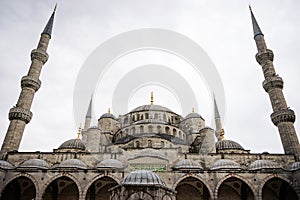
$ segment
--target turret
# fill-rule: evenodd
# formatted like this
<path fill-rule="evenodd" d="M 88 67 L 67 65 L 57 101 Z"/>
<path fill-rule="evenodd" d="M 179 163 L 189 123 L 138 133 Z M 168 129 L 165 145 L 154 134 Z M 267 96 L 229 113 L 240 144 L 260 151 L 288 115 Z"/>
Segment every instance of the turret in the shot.
<path fill-rule="evenodd" d="M 47 51 L 48 45 L 51 38 L 53 24 L 56 7 L 55 5 L 54 10 L 40 37 L 40 39 L 36 49 L 33 49 L 31 53 L 31 64 L 27 75 L 22 77 L 21 82 L 21 92 L 18 99 L 17 103 L 14 107 L 9 110 L 9 117 L 10 122 L 3 144 L 1 149 L 0 156 L 2 157 L 9 151 L 15 151 L 19 150 L 20 143 L 22 138 L 25 127 L 30 121 L 32 117 L 32 112 L 30 111 L 35 93 L 37 92 L 41 85 L 41 81 L 39 79 L 42 67 L 47 61 L 49 56 L 48 57 Z"/>
<path fill-rule="evenodd" d="M 293 110 L 288 107 L 284 96 L 282 91 L 283 87 L 283 80 L 276 72 L 273 63 L 274 55 L 272 50 L 268 49 L 266 43 L 264 39 L 264 35 L 261 30 L 251 9 L 249 6 L 252 22 L 254 35 L 254 39 L 257 47 L 258 53 L 256 54 L 256 58 L 257 62 L 261 65 L 263 72 L 265 80 L 263 82 L 263 86 L 264 90 L 268 93 L 271 103 L 273 111 L 271 115 L 271 119 L 274 125 L 278 127 L 279 132 L 284 150 L 285 154 L 291 154 L 295 155 L 296 160 L 299 161 L 300 159 L 300 147 L 296 132 L 293 124 L 295 121 L 295 114 Z"/>

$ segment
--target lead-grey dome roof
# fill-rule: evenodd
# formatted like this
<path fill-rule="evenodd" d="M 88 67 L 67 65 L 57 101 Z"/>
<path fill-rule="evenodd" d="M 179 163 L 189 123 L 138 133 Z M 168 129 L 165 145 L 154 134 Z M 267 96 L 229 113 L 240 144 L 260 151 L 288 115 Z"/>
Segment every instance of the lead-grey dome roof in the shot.
<path fill-rule="evenodd" d="M 184 159 L 182 160 L 181 160 L 175 164 L 176 165 L 172 168 L 179 170 L 186 169 L 198 170 L 203 168 L 198 163 L 191 159 Z"/>
<path fill-rule="evenodd" d="M 40 159 L 30 159 L 25 161 L 18 167 L 25 168 L 32 168 L 47 169 L 50 167 L 48 163 L 44 160 Z"/>
<path fill-rule="evenodd" d="M 281 168 L 279 164 L 275 162 L 268 160 L 257 160 L 253 162 L 249 165 L 248 169 L 251 170 L 255 170 L 268 169 Z"/>
<path fill-rule="evenodd" d="M 123 169 L 124 167 L 122 163 L 123 162 L 118 161 L 120 160 L 112 159 L 106 159 L 97 164 L 96 168 L 108 168 L 119 169 Z"/>
<path fill-rule="evenodd" d="M 131 111 L 132 112 L 147 111 L 151 110 L 156 111 L 157 111 L 174 112 L 165 107 L 158 105 L 151 104 L 149 105 L 143 105 L 136 108 Z"/>
<path fill-rule="evenodd" d="M 165 184 L 163 180 L 155 173 L 151 171 L 143 170 L 138 170 L 130 173 L 123 179 L 122 183 L 123 185 L 144 186 L 165 186 Z"/>
<path fill-rule="evenodd" d="M 72 139 L 68 140 L 62 144 L 60 145 L 58 149 L 73 149 L 86 150 L 86 146 L 85 145 L 81 139 Z"/>
<path fill-rule="evenodd" d="M 60 163 L 57 167 L 60 168 L 71 168 L 86 169 L 87 167 L 87 165 L 82 161 L 78 159 L 67 159 L 69 160 L 65 160 Z"/>
<path fill-rule="evenodd" d="M 295 162 L 291 165 L 290 170 L 296 170 L 300 169 L 300 162 Z"/>
<path fill-rule="evenodd" d="M 0 168 L 3 169 L 12 169 L 14 166 L 10 163 L 6 161 L 2 160 L 0 160 Z"/>
<path fill-rule="evenodd" d="M 211 167 L 212 170 L 223 169 L 241 169 L 240 163 L 239 165 L 237 162 L 236 162 L 232 160 L 228 159 L 219 159 L 221 160 L 217 160 Z"/>
<path fill-rule="evenodd" d="M 231 149 L 244 150 L 244 149 L 241 145 L 234 141 L 230 140 L 221 140 L 217 142 L 216 145 L 216 149 L 219 150 Z"/>
<path fill-rule="evenodd" d="M 203 119 L 201 115 L 195 112 L 191 112 L 193 113 L 189 113 L 185 118 L 185 119 L 194 118 L 199 118 Z"/>
<path fill-rule="evenodd" d="M 100 119 L 105 118 L 111 118 L 115 120 L 116 118 L 113 114 L 109 113 L 104 113 L 106 114 L 101 115 Z"/>

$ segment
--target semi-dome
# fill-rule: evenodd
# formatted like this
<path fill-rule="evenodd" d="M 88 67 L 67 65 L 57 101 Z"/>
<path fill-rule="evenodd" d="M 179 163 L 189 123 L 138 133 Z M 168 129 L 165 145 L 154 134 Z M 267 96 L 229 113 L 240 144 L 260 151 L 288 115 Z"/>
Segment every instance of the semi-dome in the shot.
<path fill-rule="evenodd" d="M 71 168 L 86 169 L 87 167 L 87 165 L 82 161 L 78 159 L 67 159 L 69 160 L 65 160 L 60 163 L 57 167 L 60 168 Z"/>
<path fill-rule="evenodd" d="M 253 162 L 249 165 L 248 169 L 251 170 L 255 170 L 268 169 L 281 168 L 279 164 L 269 160 L 257 160 Z"/>
<path fill-rule="evenodd" d="M 185 159 L 183 160 L 179 160 L 181 161 L 177 162 L 173 168 L 173 169 L 180 170 L 188 169 L 193 170 L 198 170 L 203 168 L 198 163 L 191 159 Z"/>
<path fill-rule="evenodd" d="M 211 166 L 211 170 L 224 169 L 241 169 L 240 163 L 239 165 L 237 162 L 236 162 L 232 160 L 228 159 L 221 159 L 217 161 Z"/>
<path fill-rule="evenodd" d="M 50 167 L 48 163 L 44 160 L 40 159 L 30 159 L 25 161 L 18 167 L 25 168 L 33 168 L 46 169 Z"/>
<path fill-rule="evenodd" d="M 58 149 L 71 149 L 86 150 L 86 146 L 85 145 L 81 139 L 72 139 L 68 140 L 62 144 L 60 145 Z"/>
<path fill-rule="evenodd" d="M 191 112 L 193 113 L 189 113 L 185 118 L 186 119 L 195 118 L 199 118 L 203 119 L 201 115 L 195 112 Z"/>
<path fill-rule="evenodd" d="M 130 173 L 123 179 L 122 183 L 123 185 L 136 186 L 140 186 L 138 185 L 145 186 L 165 186 L 165 184 L 163 180 L 155 173 L 151 171 L 143 170 L 138 170 Z"/>
<path fill-rule="evenodd" d="M 106 159 L 97 164 L 96 168 L 108 168 L 119 169 L 123 169 L 124 167 L 122 163 L 123 162 L 118 161 L 120 160 L 112 159 Z"/>
<path fill-rule="evenodd" d="M 2 160 L 0 160 L 0 169 L 12 169 L 14 166 L 10 163 L 6 161 Z"/>
<path fill-rule="evenodd" d="M 300 162 L 295 162 L 291 165 L 290 170 L 296 170 L 300 169 Z"/>
<path fill-rule="evenodd" d="M 234 141 L 230 140 L 221 140 L 217 142 L 216 145 L 216 149 L 219 150 L 224 150 L 233 149 L 240 150 L 244 150 L 244 149 L 241 145 Z"/>
<path fill-rule="evenodd" d="M 147 111 L 151 110 L 154 111 L 161 111 L 168 112 L 172 112 L 171 110 L 165 107 L 158 105 L 151 104 L 147 105 L 143 105 L 136 108 L 131 111 L 132 112 Z"/>
<path fill-rule="evenodd" d="M 100 119 L 106 118 L 110 118 L 115 120 L 117 118 L 112 114 L 110 113 L 106 113 L 102 115 L 101 114 Z"/>

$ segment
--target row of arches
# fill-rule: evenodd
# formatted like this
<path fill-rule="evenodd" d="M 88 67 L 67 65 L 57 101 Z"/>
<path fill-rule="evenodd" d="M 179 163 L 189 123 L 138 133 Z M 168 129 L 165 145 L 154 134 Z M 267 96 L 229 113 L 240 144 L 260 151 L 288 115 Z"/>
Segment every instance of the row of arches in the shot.
<path fill-rule="evenodd" d="M 149 124 L 151 125 L 146 125 L 134 126 L 130 128 L 126 128 L 122 130 L 118 133 L 116 135 L 116 140 L 126 137 L 127 135 L 131 135 L 147 133 L 164 134 L 166 134 L 171 135 L 180 139 L 184 141 L 186 141 L 186 134 L 177 128 L 168 126 L 160 125 L 153 125 Z"/>
<path fill-rule="evenodd" d="M 170 123 L 178 123 L 179 119 L 179 117 L 164 113 L 156 112 L 152 113 L 144 112 L 139 112 L 141 113 L 136 113 L 129 115 L 125 116 L 123 120 L 124 125 L 125 124 L 129 124 L 137 121 L 144 120 L 152 119 L 160 121 L 162 121 Z"/>
<path fill-rule="evenodd" d="M 228 177 L 219 184 L 217 186 L 215 195 L 204 182 L 204 181 L 195 176 L 186 176 L 177 181 L 173 189 L 177 192 L 176 197 L 177 200 L 211 200 L 213 195 L 219 200 L 250 200 L 255 199 L 255 192 L 251 186 L 245 181 L 237 177 L 232 176 Z M 41 195 L 42 199 L 47 200 L 79 200 L 80 191 L 78 185 L 71 177 L 65 176 L 60 176 L 49 183 Z M 19 176 L 8 183 L 3 190 L 1 194 L 1 200 L 10 200 L 21 199 L 19 200 L 35 199 L 37 195 L 36 184 L 27 176 Z M 296 193 L 287 181 L 277 177 L 273 177 L 266 181 L 266 182 L 262 188 L 261 194 L 263 200 L 297 200 L 298 198 Z M 109 190 L 119 184 L 119 182 L 111 177 L 107 176 L 103 176 L 98 178 L 90 184 L 85 195 L 85 200 L 110 200 L 110 194 Z"/>

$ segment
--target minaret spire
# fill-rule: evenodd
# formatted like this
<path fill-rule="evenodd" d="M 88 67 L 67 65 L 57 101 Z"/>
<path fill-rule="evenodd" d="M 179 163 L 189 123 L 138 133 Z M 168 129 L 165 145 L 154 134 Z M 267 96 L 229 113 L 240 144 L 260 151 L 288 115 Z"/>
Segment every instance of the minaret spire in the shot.
<path fill-rule="evenodd" d="M 215 134 L 218 140 L 218 141 L 222 140 L 224 135 L 224 131 L 222 126 L 221 119 L 218 108 L 217 103 L 215 98 L 215 94 L 214 96 L 214 106 L 215 122 L 215 126 L 216 126 L 215 130 Z"/>
<path fill-rule="evenodd" d="M 271 119 L 275 126 L 279 127 L 278 128 L 284 150 L 286 154 L 291 154 L 295 155 L 296 160 L 300 162 L 300 147 L 296 132 L 293 124 L 295 121 L 295 115 L 294 111 L 290 109 L 287 105 L 285 98 L 282 91 L 283 87 L 283 81 L 281 77 L 277 75 L 274 67 L 273 62 L 274 55 L 272 50 L 268 49 L 264 39 L 264 36 L 261 31 L 256 20 L 250 6 L 250 11 L 252 20 L 254 35 L 254 40 L 255 40 L 258 52 L 256 55 L 257 62 L 261 65 L 263 72 L 265 80 L 263 82 L 263 87 L 268 94 L 270 99 L 273 111 L 271 115 Z"/>
<path fill-rule="evenodd" d="M 55 11 L 54 10 L 44 30 L 41 34 L 39 42 L 36 49 L 32 50 L 31 55 L 31 64 L 27 75 L 21 78 L 21 87 L 22 89 L 18 99 L 17 103 L 14 107 L 10 109 L 8 118 L 9 116 L 10 123 L 2 146 L 0 154 L 0 159 L 4 157 L 7 152 L 10 151 L 18 150 L 23 134 L 26 124 L 29 123 L 32 117 L 32 113 L 30 110 L 33 100 L 35 93 L 40 88 L 41 82 L 39 79 L 42 67 L 46 63 L 48 59 L 47 49 L 51 36 Z"/>
<path fill-rule="evenodd" d="M 91 124 L 92 114 L 92 95 L 90 101 L 87 112 L 87 115 L 86 113 L 84 128 L 85 130 L 89 128 Z"/>

